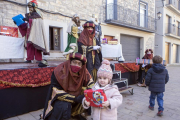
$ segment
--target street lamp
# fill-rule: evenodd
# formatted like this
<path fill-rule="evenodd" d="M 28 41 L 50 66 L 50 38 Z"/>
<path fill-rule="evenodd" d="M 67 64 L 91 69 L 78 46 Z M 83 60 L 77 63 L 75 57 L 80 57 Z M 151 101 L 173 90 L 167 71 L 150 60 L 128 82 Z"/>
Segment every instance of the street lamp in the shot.
<path fill-rule="evenodd" d="M 159 12 L 157 14 L 158 20 L 161 18 L 162 14 L 163 13 Z"/>

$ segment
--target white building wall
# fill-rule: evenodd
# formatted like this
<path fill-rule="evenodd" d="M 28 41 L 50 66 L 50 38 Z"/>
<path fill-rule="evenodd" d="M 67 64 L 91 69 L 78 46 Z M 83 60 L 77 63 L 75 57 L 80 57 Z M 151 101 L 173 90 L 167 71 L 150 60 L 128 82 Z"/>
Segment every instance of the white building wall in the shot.
<path fill-rule="evenodd" d="M 102 24 L 102 27 L 103 31 L 102 36 L 107 35 L 116 37 L 114 38 L 119 40 L 118 41 L 120 44 L 120 34 L 130 35 L 131 36 L 135 36 L 140 38 L 140 57 L 141 59 L 144 55 L 144 51 L 146 50 L 146 45 L 147 41 L 151 38 L 154 44 L 154 33 L 150 33 L 137 30 L 135 30 L 123 27 L 111 25 L 106 24 Z"/>

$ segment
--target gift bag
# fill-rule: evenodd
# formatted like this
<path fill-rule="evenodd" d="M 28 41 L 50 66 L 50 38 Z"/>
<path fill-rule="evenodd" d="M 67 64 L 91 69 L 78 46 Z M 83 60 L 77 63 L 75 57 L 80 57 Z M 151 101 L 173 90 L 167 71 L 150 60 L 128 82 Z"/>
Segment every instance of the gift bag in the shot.
<path fill-rule="evenodd" d="M 84 93 L 85 97 L 88 102 L 90 102 L 90 106 L 97 107 L 102 107 L 102 103 L 108 100 L 107 99 L 105 92 L 103 92 L 105 91 L 101 89 L 95 90 L 89 89 L 91 90 L 85 90 Z"/>

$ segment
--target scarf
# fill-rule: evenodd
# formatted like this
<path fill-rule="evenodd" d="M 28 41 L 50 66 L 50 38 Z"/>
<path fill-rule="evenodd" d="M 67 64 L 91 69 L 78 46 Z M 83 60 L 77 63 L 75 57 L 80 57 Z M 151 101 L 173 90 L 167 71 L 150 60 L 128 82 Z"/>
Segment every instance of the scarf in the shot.
<path fill-rule="evenodd" d="M 81 69 L 78 73 L 77 75 L 77 73 L 73 73 L 71 70 L 70 64 L 70 60 L 67 61 L 57 66 L 54 71 L 55 76 L 58 82 L 62 87 L 65 91 L 66 92 L 72 95 L 77 96 L 81 94 L 82 87 L 83 85 L 87 85 L 87 84 L 91 77 L 89 73 L 86 68 L 86 64 L 83 65 Z"/>
<path fill-rule="evenodd" d="M 35 11 L 34 11 L 30 13 L 26 13 L 25 16 L 27 19 L 32 19 L 41 18 L 41 16 Z"/>
<path fill-rule="evenodd" d="M 143 58 L 144 59 L 152 59 L 153 58 L 153 54 L 152 53 L 149 57 L 147 53 L 146 53 Z"/>
<path fill-rule="evenodd" d="M 83 45 L 88 46 L 93 46 L 93 39 L 95 36 L 95 29 L 93 29 L 93 34 L 90 34 L 87 28 L 88 27 L 84 28 L 84 29 L 80 35 L 80 36 L 78 40 L 79 43 L 80 41 Z"/>

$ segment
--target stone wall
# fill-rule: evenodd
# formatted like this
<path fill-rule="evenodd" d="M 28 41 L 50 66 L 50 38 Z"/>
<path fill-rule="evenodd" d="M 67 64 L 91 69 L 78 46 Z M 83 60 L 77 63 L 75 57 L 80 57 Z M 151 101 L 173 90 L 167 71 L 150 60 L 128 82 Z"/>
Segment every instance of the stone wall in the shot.
<path fill-rule="evenodd" d="M 105 19 L 105 10 L 106 0 L 38 0 L 38 4 L 39 8 L 43 8 L 42 9 L 63 14 L 63 15 L 72 16 L 76 13 L 80 16 L 81 19 L 85 19 L 87 20 L 94 14 L 98 15 L 101 22 Z M 23 14 L 23 16 L 26 12 L 26 7 L 17 5 L 9 2 L 1 1 L 0 4 L 0 25 L 11 26 L 15 26 L 11 18 L 16 15 L 19 14 Z M 139 0 L 118 0 L 118 5 L 119 5 L 134 11 L 139 12 Z M 67 24 L 70 20 L 70 18 L 69 17 L 65 17 L 57 14 L 52 14 L 44 12 L 43 11 L 43 15 L 45 19 L 53 20 L 58 21 L 67 22 Z M 155 8 L 155 1 L 153 0 L 142 0 L 147 3 L 148 3 L 148 16 L 150 16 L 154 18 L 155 12 L 154 14 Z M 26 4 L 26 0 L 13 0 L 16 2 Z"/>
<path fill-rule="evenodd" d="M 80 17 L 81 19 L 85 19 L 88 20 L 92 15 L 93 14 L 98 14 L 100 10 L 100 6 L 101 6 L 103 0 L 39 0 L 39 7 L 47 10 L 61 13 L 68 16 L 72 16 L 77 13 Z M 47 13 L 44 13 L 44 18 L 47 19 L 59 21 L 68 22 L 70 21 L 70 18 L 61 16 L 60 15 L 56 15 Z"/>
<path fill-rule="evenodd" d="M 137 12 L 139 12 L 139 3 L 140 1 L 144 2 L 148 4 L 148 16 L 152 17 L 153 19 L 155 17 L 155 13 L 154 15 L 155 9 L 155 0 L 118 0 L 118 3 L 117 4 L 126 8 L 133 10 Z"/>
<path fill-rule="evenodd" d="M 92 15 L 93 14 L 99 14 L 100 8 L 102 6 L 103 0 L 38 0 L 38 7 L 52 12 L 57 12 L 71 17 L 75 14 L 77 14 L 79 15 L 81 19 L 85 19 L 88 20 Z M 24 6 L 20 6 L 9 2 L 1 1 L 0 4 L 0 25 L 9 26 L 15 26 L 11 18 L 16 15 L 20 14 L 24 14 L 23 15 L 26 13 L 26 7 Z M 53 20 L 57 21 L 68 22 L 70 21 L 70 18 L 69 17 L 65 17 L 57 14 L 52 14 L 44 12 L 42 13 L 45 20 L 46 19 Z M 26 4 L 26 0 L 13 0 L 16 2 Z"/>
<path fill-rule="evenodd" d="M 23 16 L 26 12 L 26 7 L 17 5 L 15 4 L 13 4 L 9 2 L 1 1 L 0 4 L 0 25 L 7 26 L 11 26 L 15 27 L 16 25 L 13 23 L 12 18 L 13 17 L 19 14 L 23 14 Z M 15 0 L 13 1 L 25 4 L 26 2 L 26 0 Z"/>

